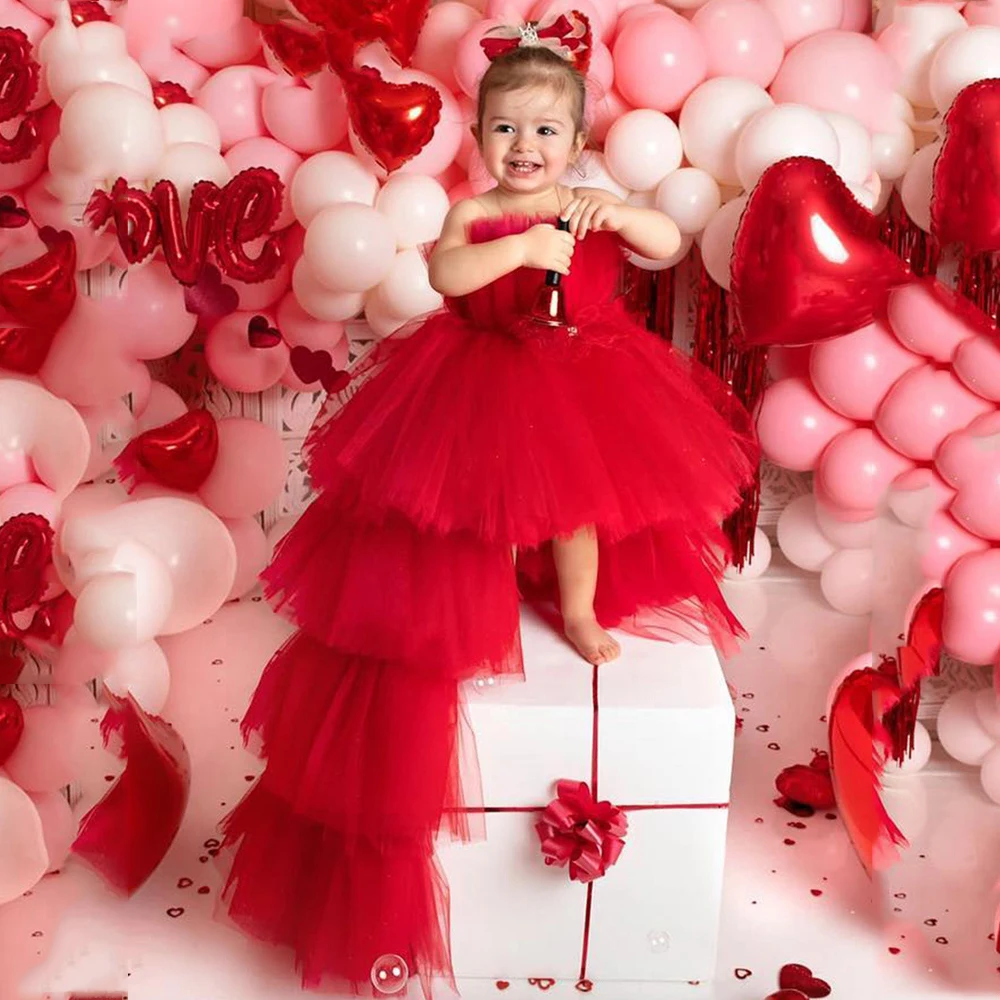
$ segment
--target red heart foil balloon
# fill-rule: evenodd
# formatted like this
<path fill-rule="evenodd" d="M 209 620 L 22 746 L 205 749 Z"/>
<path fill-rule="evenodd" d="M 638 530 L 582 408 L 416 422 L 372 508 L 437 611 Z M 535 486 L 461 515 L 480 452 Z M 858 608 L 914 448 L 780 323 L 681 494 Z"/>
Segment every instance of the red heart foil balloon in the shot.
<path fill-rule="evenodd" d="M 334 65 L 340 70 L 350 68 L 355 50 L 371 41 L 381 41 L 401 65 L 408 67 L 429 7 L 429 0 L 292 0 L 292 5 L 306 20 L 323 29 L 330 39 Z"/>
<path fill-rule="evenodd" d="M 258 349 L 268 349 L 276 347 L 282 340 L 280 331 L 270 325 L 266 317 L 261 315 L 254 315 L 248 323 L 248 342 L 250 347 Z"/>
<path fill-rule="evenodd" d="M 960 242 L 969 255 L 1000 250 L 1000 79 L 987 79 L 969 85 L 958 94 L 945 117 L 946 135 L 935 165 L 931 209 L 932 231 L 942 246 Z"/>
<path fill-rule="evenodd" d="M 325 35 L 304 31 L 281 22 L 261 26 L 262 39 L 292 76 L 305 77 L 317 73 L 327 65 L 329 60 Z"/>
<path fill-rule="evenodd" d="M 11 195 L 0 196 L 0 229 L 12 229 L 23 228 L 31 220 L 28 211 L 17 203 L 16 199 Z"/>
<path fill-rule="evenodd" d="M 803 345 L 850 333 L 872 322 L 883 311 L 890 290 L 909 279 L 905 264 L 879 240 L 879 221 L 859 203 L 831 167 L 818 159 L 796 156 L 774 164 L 764 174 L 750 196 L 738 229 L 732 257 L 732 294 L 739 322 L 739 333 L 745 346 Z"/>
<path fill-rule="evenodd" d="M 31 103 L 37 93 L 40 75 L 40 64 L 32 57 L 32 45 L 26 34 L 17 28 L 7 26 L 0 28 L 0 124 L 24 116 L 11 137 L 0 132 L 0 164 L 11 164 L 23 161 L 36 149 L 40 140 L 36 115 L 27 113 Z"/>
<path fill-rule="evenodd" d="M 827 982 L 814 976 L 811 969 L 801 964 L 793 963 L 784 965 L 779 973 L 779 984 L 781 988 L 800 992 L 812 1000 L 818 1000 L 829 995 L 833 991 Z"/>
<path fill-rule="evenodd" d="M 190 411 L 168 424 L 145 432 L 133 440 L 115 462 L 122 480 L 131 480 L 133 484 L 143 481 L 152 480 L 166 487 L 187 492 L 196 492 L 211 473 L 218 454 L 218 431 L 215 418 L 204 409 Z"/>
<path fill-rule="evenodd" d="M 376 69 L 369 66 L 344 74 L 343 80 L 352 127 L 360 141 L 387 173 L 394 171 L 418 154 L 430 142 L 440 118 L 442 102 L 440 93 L 431 85 L 419 82 L 396 84 L 385 81 Z"/>
<path fill-rule="evenodd" d="M 23 711 L 19 703 L 12 697 L 4 694 L 0 699 L 0 768 L 7 761 L 20 741 L 24 727 Z"/>

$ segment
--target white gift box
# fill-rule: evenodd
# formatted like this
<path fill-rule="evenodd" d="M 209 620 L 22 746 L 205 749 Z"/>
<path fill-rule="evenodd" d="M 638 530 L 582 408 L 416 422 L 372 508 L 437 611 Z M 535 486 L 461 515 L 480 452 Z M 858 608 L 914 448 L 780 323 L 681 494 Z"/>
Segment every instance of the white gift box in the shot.
<path fill-rule="evenodd" d="M 735 720 L 734 709 L 716 653 L 710 645 L 673 644 L 618 634 L 623 654 L 617 662 L 594 669 L 580 659 L 560 636 L 527 611 L 522 621 L 526 681 L 522 683 L 474 683 L 467 692 L 469 721 L 475 734 L 485 809 L 486 840 L 468 844 L 440 843 L 439 856 L 451 889 L 452 963 L 464 998 L 528 995 L 517 988 L 556 987 L 559 994 L 594 991 L 617 1000 L 656 995 L 656 983 L 704 981 L 713 977 L 720 912 Z M 623 809 L 629 825 L 618 861 L 589 885 L 570 880 L 567 867 L 546 866 L 535 826 L 561 778 L 590 783 L 596 777 L 597 797 Z"/>

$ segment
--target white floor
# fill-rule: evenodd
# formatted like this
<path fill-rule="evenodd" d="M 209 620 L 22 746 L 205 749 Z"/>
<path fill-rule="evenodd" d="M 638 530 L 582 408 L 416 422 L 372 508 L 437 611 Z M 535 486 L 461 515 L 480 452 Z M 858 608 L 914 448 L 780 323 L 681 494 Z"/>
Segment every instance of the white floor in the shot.
<path fill-rule="evenodd" d="M 852 1000 L 995 997 L 1000 987 L 1000 958 L 991 942 L 995 882 L 1000 874 L 1000 809 L 984 798 L 973 775 L 936 756 L 926 771 L 886 790 L 887 801 L 913 845 L 881 885 L 867 882 L 839 822 L 821 813 L 802 821 L 774 805 L 774 777 L 787 764 L 806 763 L 825 742 L 824 714 L 829 685 L 852 656 L 869 648 L 869 621 L 837 615 L 820 598 L 815 580 L 778 573 L 762 582 L 727 585 L 733 606 L 752 629 L 752 640 L 726 668 L 744 724 L 737 740 L 723 923 L 717 975 L 712 983 L 656 987 L 657 999 L 761 1000 L 777 988 L 778 968 L 788 963 L 803 963 L 833 988 L 832 996 Z M 131 901 L 112 898 L 92 875 L 74 862 L 45 880 L 27 897 L 0 909 L 0 998 L 62 998 L 67 994 L 119 990 L 135 1000 L 273 1000 L 302 996 L 284 956 L 265 949 L 212 919 L 220 875 L 213 860 L 215 824 L 244 791 L 259 765 L 240 745 L 236 726 L 261 668 L 287 630 L 258 600 L 227 606 L 211 624 L 169 643 L 174 688 L 165 713 L 187 741 L 193 764 L 192 804 L 177 842 L 153 879 Z M 82 808 L 98 798 L 121 765 L 93 740 Z M 538 996 L 537 987 L 515 983 L 501 993 L 492 983 L 482 996 Z M 575 996 L 573 984 L 557 983 L 548 996 Z"/>

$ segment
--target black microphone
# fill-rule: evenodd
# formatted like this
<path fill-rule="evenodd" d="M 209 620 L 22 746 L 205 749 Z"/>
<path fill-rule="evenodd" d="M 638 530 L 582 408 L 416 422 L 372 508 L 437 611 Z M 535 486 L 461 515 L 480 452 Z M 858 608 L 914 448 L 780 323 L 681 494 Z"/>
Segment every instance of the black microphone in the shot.
<path fill-rule="evenodd" d="M 545 285 L 551 287 L 558 287 L 560 283 L 562 275 L 556 271 L 548 270 L 545 276 Z M 561 231 L 569 231 L 569 221 L 559 217 L 556 228 Z"/>

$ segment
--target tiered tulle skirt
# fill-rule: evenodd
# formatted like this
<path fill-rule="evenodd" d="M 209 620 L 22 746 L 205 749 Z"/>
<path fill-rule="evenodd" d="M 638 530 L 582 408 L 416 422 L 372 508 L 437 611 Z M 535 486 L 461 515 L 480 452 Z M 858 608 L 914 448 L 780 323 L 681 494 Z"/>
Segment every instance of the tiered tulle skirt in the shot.
<path fill-rule="evenodd" d="M 601 546 L 597 609 L 601 622 L 682 636 L 694 629 L 723 645 L 740 631 L 717 586 L 727 554 L 721 523 L 753 476 L 758 454 L 749 418 L 714 379 L 611 307 L 571 338 L 521 339 L 475 328 L 447 311 L 376 356 L 373 372 L 347 406 L 315 429 L 306 445 L 311 475 L 319 496 L 284 540 L 265 577 L 268 594 L 301 628 L 269 664 L 244 721 L 244 732 L 257 735 L 268 764 L 259 782 L 225 822 L 225 841 L 235 850 L 226 895 L 231 916 L 255 936 L 293 947 L 307 987 L 348 985 L 354 992 L 380 994 L 370 977 L 384 956 L 398 956 L 426 988 L 433 975 L 450 976 L 446 890 L 433 858 L 433 841 L 441 832 L 469 836 L 451 809 L 475 803 L 474 754 L 461 761 L 459 684 L 478 673 L 520 675 L 519 592 L 538 602 L 555 601 L 555 578 L 547 542 L 593 524 Z"/>

